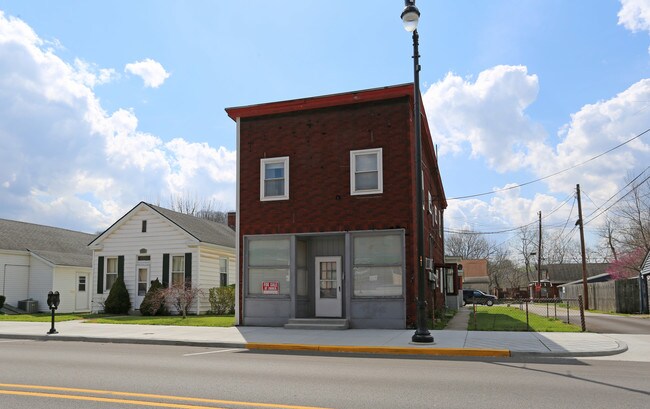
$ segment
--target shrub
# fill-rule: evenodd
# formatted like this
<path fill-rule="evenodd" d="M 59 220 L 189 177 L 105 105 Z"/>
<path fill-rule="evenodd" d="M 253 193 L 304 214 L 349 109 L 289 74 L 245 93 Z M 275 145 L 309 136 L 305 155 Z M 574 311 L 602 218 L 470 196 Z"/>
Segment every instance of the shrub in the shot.
<path fill-rule="evenodd" d="M 127 314 L 131 306 L 128 290 L 126 288 L 123 278 L 118 277 L 111 287 L 109 294 L 104 303 L 104 309 L 105 313 L 114 314 Z"/>
<path fill-rule="evenodd" d="M 0 307 L 1 309 L 4 305 L 6 298 L 4 295 L 0 295 Z"/>
<path fill-rule="evenodd" d="M 162 315 L 168 315 L 169 311 L 166 309 L 164 287 L 157 278 L 151 282 L 150 287 L 140 305 L 140 312 L 143 316 Z"/>
<path fill-rule="evenodd" d="M 211 312 L 217 315 L 233 314 L 235 306 L 235 290 L 234 285 L 223 287 L 217 287 L 209 289 L 209 301 L 211 305 Z"/>
<path fill-rule="evenodd" d="M 181 314 L 183 318 L 186 318 L 190 308 L 196 299 L 204 293 L 200 288 L 194 288 L 189 285 L 181 284 L 176 284 L 164 290 L 165 300 L 175 307 L 176 310 Z"/>

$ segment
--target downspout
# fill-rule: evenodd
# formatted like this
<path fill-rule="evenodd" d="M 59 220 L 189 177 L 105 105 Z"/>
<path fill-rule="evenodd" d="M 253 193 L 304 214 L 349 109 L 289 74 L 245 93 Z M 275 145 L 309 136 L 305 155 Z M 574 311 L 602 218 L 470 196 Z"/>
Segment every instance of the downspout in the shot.
<path fill-rule="evenodd" d="M 243 280 L 243 272 L 240 260 L 241 256 L 240 251 L 240 243 L 241 239 L 240 234 L 240 155 L 240 138 L 241 118 L 237 116 L 236 123 L 236 210 L 235 215 L 236 219 L 235 228 L 236 233 L 235 252 L 235 269 L 237 273 L 235 284 L 235 325 L 242 325 L 240 309 L 242 306 L 239 298 L 244 294 L 240 293 L 241 289 L 240 280 Z"/>

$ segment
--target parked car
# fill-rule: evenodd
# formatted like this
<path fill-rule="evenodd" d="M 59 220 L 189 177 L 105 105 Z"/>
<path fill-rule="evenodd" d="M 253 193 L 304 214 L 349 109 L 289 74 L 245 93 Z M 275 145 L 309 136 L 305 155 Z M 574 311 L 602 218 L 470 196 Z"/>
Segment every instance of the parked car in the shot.
<path fill-rule="evenodd" d="M 483 304 L 488 306 L 492 306 L 496 301 L 497 297 L 492 295 L 486 294 L 480 290 L 468 289 L 463 289 L 463 305 L 470 304 Z"/>

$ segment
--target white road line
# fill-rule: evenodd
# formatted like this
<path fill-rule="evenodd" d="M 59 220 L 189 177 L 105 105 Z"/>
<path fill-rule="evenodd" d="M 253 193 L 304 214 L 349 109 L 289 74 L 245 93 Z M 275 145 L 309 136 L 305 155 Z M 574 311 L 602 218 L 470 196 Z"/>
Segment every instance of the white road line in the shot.
<path fill-rule="evenodd" d="M 240 348 L 235 348 L 233 349 L 227 349 L 212 351 L 196 353 L 185 354 L 182 356 L 190 356 L 201 355 L 218 353 L 227 352 L 244 350 Z"/>
<path fill-rule="evenodd" d="M 33 341 L 31 340 L 12 339 L 13 340 L 0 340 L 0 343 L 5 343 L 18 342 Z"/>

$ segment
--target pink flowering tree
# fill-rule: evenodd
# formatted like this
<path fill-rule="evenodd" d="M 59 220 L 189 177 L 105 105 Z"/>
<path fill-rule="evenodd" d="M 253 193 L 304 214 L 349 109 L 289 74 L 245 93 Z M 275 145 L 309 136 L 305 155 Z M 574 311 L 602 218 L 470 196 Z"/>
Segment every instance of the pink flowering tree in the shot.
<path fill-rule="evenodd" d="M 606 272 L 615 280 L 619 279 L 636 277 L 639 274 L 644 257 L 646 253 L 642 247 L 620 256 L 607 267 Z"/>

